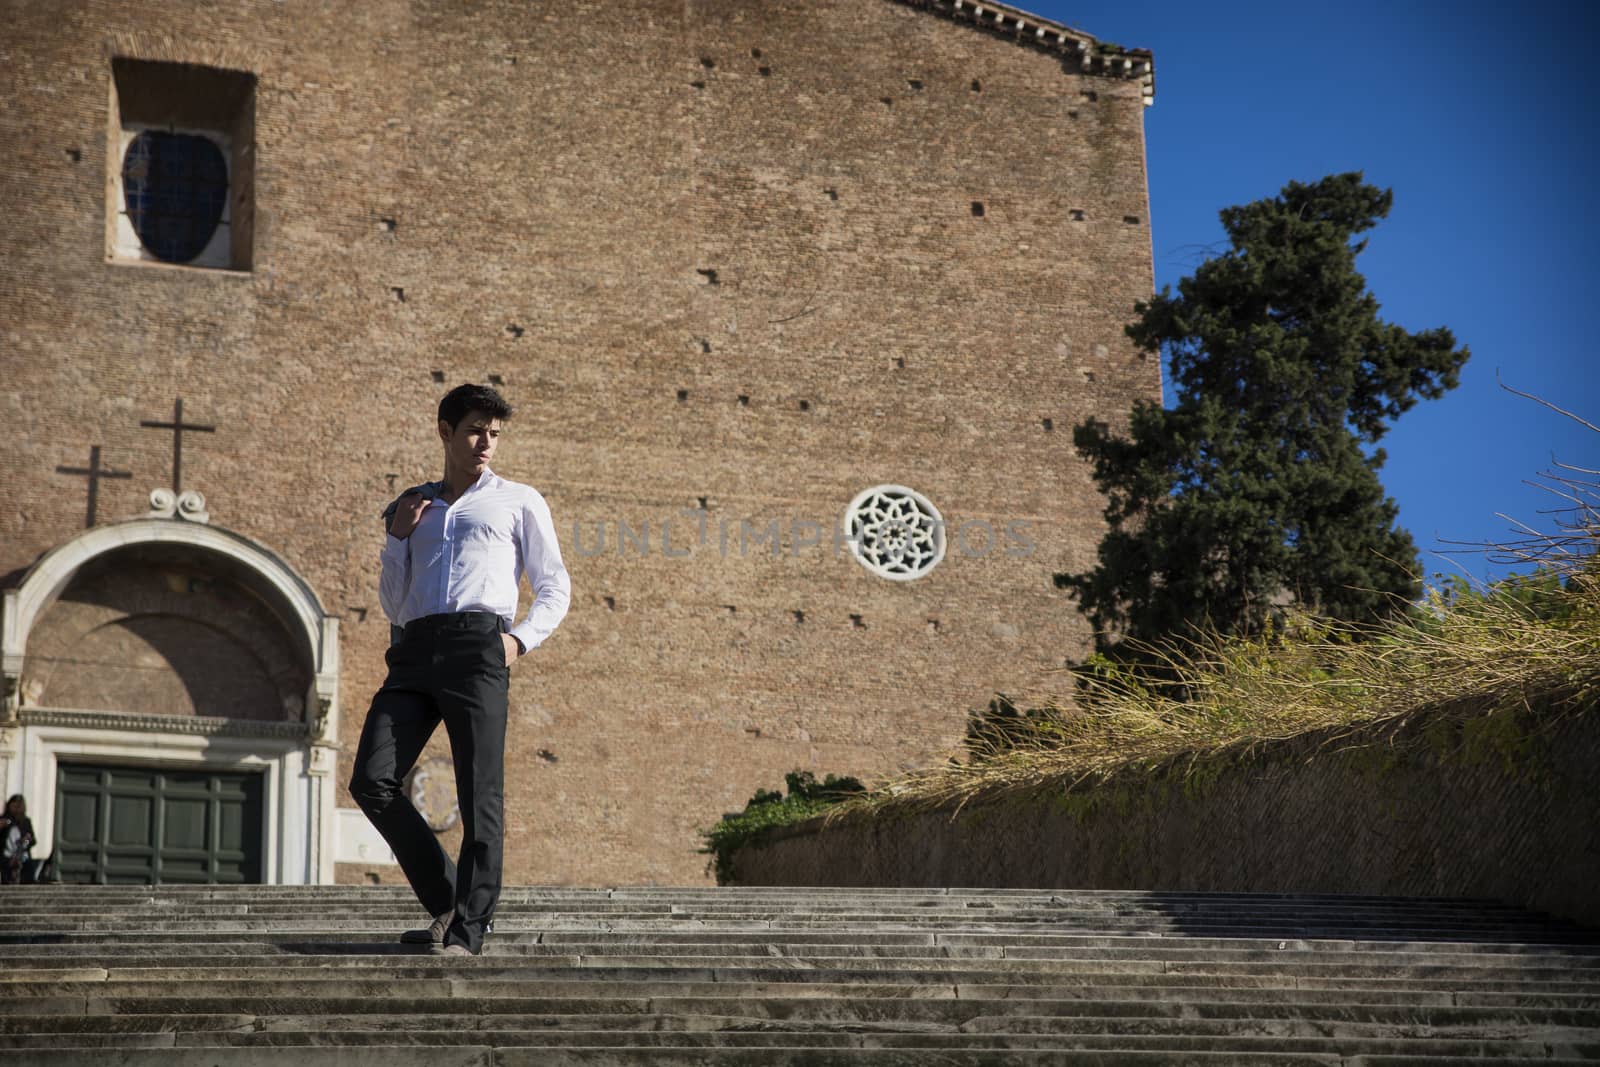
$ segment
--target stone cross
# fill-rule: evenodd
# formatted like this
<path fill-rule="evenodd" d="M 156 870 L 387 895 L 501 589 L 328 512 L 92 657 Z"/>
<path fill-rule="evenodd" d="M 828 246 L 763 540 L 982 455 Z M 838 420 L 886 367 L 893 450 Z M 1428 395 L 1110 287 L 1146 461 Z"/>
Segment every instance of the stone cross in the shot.
<path fill-rule="evenodd" d="M 215 432 L 215 426 L 183 423 L 182 414 L 182 398 L 175 398 L 174 416 L 172 422 L 163 422 L 151 420 L 141 420 L 140 427 L 171 430 L 174 434 L 174 442 L 172 488 L 174 494 L 182 494 L 181 477 L 182 436 L 185 430 L 197 432 Z"/>
<path fill-rule="evenodd" d="M 93 527 L 96 521 L 98 488 L 98 484 L 101 478 L 120 479 L 128 479 L 132 477 L 131 472 L 101 469 L 101 445 L 91 445 L 88 468 L 59 466 L 55 469 L 58 473 L 87 476 L 88 480 L 88 493 L 86 523 L 86 528 Z"/>

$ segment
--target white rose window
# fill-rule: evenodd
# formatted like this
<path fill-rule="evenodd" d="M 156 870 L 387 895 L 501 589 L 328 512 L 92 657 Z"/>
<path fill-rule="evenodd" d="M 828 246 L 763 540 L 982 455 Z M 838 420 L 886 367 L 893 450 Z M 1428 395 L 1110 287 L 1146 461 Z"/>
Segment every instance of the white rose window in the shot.
<path fill-rule="evenodd" d="M 944 525 L 939 512 L 925 496 L 904 486 L 882 485 L 860 492 L 850 503 L 844 515 L 845 531 L 853 553 L 861 564 L 877 575 L 894 580 L 911 580 L 927 574 L 942 560 L 945 550 Z"/>

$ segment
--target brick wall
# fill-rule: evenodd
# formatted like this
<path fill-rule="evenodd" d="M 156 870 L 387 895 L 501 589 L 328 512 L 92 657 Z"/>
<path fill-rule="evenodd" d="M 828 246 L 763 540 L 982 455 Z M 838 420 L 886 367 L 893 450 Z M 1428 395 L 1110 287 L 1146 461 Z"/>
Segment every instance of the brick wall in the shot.
<path fill-rule="evenodd" d="M 766 843 L 739 851 L 734 866 L 739 884 L 905 885 L 1333 893 L 1489 898 L 1600 926 L 1600 827 L 1591 776 L 1600 754 L 1600 715 L 1592 708 L 1569 716 L 1457 718 L 1449 708 L 1418 716 L 1401 730 L 1373 729 L 1310 735 L 1260 745 L 1245 759 L 1204 764 L 1190 780 L 1170 766 L 1119 787 L 1078 791 L 1043 787 L 1001 802 L 969 804 L 956 814 L 941 811 L 842 821 L 823 831 L 811 823 L 774 832 Z"/>
<path fill-rule="evenodd" d="M 575 602 L 561 631 L 514 671 L 508 761 L 508 880 L 689 883 L 705 877 L 695 831 L 796 766 L 873 778 L 935 760 L 996 689 L 1029 700 L 1059 687 L 1051 670 L 1087 648 L 1087 631 L 1050 579 L 1093 559 L 1102 505 L 1070 442 L 1072 424 L 1160 397 L 1158 371 L 1121 334 L 1152 280 L 1139 79 L 1088 74 L 1061 56 L 891 0 L 789 3 L 374 0 L 353 5 L 5 0 L 0 14 L 0 327 L 3 337 L 0 572 L 12 576 L 84 527 L 84 478 L 57 472 L 102 445 L 105 464 L 133 476 L 100 484 L 98 522 L 143 514 L 149 489 L 170 484 L 171 434 L 139 426 L 173 413 L 217 427 L 186 442 L 182 487 L 205 493 L 212 521 L 266 545 L 300 573 L 342 623 L 341 745 L 353 750 L 388 635 L 376 598 L 379 509 L 398 488 L 439 474 L 432 408 L 449 385 L 496 376 L 520 411 L 502 445 L 500 472 L 546 493 L 573 573 Z M 242 274 L 106 262 L 110 65 L 116 56 L 244 70 L 255 76 L 253 269 Z M 833 522 L 856 491 L 887 481 L 925 492 L 951 522 L 1030 523 L 1031 555 L 958 555 L 918 582 L 889 583 L 825 547 L 738 556 L 739 523 Z M 650 527 L 650 554 L 616 552 L 618 522 Z M 662 522 L 690 556 L 668 559 L 659 549 Z M 708 538 L 683 513 L 705 501 Z"/>

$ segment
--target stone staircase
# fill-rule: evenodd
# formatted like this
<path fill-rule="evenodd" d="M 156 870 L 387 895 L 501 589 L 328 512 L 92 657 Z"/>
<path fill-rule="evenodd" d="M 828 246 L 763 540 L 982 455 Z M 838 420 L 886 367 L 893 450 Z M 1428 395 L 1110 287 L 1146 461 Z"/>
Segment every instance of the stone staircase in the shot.
<path fill-rule="evenodd" d="M 507 888 L 484 956 L 447 958 L 395 942 L 398 931 L 426 920 L 406 889 L 384 887 L 49 887 L 0 889 L 0 1046 L 5 1064 L 193 1067 L 270 1061 L 304 1067 L 493 1067 L 540 1064 L 1242 1064 L 1572 1063 L 1600 1058 L 1600 934 L 1484 902 L 1339 896 L 1003 890 L 619 889 Z"/>

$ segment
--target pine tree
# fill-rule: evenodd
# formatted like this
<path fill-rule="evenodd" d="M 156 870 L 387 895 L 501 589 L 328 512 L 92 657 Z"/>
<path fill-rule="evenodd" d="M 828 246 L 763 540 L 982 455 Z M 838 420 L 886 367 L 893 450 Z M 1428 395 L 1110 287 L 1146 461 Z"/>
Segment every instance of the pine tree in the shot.
<path fill-rule="evenodd" d="M 1385 456 L 1375 445 L 1395 418 L 1421 398 L 1436 398 L 1455 386 L 1468 353 L 1445 328 L 1412 333 L 1378 318 L 1379 306 L 1354 264 L 1366 241 L 1355 239 L 1388 214 L 1393 196 L 1348 172 L 1308 184 L 1292 182 L 1276 197 L 1222 210 L 1220 217 L 1232 247 L 1135 310 L 1140 317 L 1126 331 L 1144 350 L 1167 358 L 1174 403 L 1170 409 L 1144 402 L 1132 411 L 1126 437 L 1094 419 L 1075 427 L 1074 442 L 1107 499 L 1108 530 L 1091 571 L 1056 575 L 1056 585 L 1073 591 L 1108 653 L 1127 638 L 1147 643 L 1201 625 L 1236 634 L 1256 634 L 1289 602 L 1348 621 L 1376 619 L 1417 594 L 1417 552 L 1376 476 Z"/>

